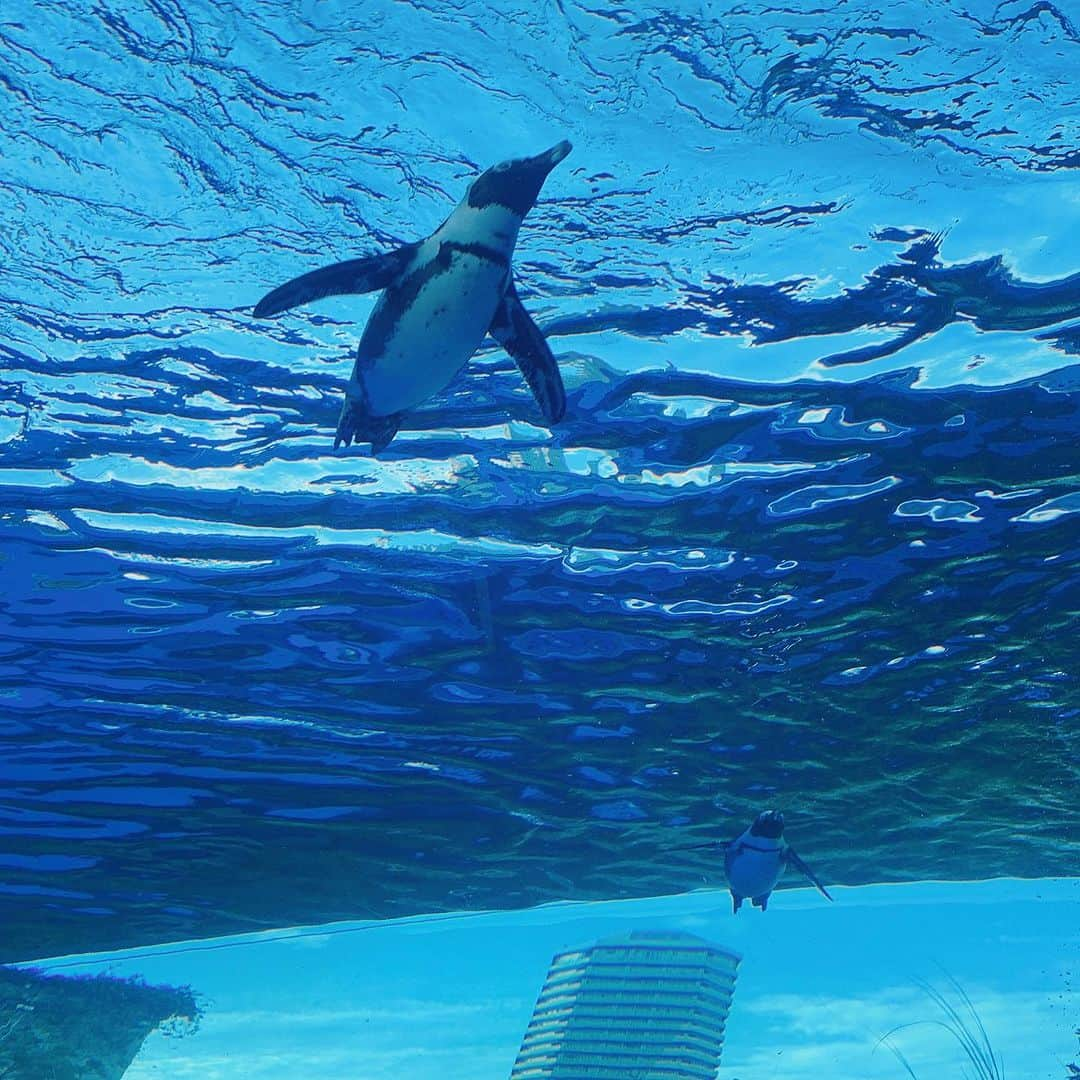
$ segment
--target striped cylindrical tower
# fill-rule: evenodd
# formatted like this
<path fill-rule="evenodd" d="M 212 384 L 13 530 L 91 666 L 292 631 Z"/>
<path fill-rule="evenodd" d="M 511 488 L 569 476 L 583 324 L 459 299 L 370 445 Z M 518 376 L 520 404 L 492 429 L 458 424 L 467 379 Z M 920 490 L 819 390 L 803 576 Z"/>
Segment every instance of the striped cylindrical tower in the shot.
<path fill-rule="evenodd" d="M 686 932 L 635 932 L 555 955 L 511 1073 L 511 1080 L 715 1080 L 740 956 Z"/>

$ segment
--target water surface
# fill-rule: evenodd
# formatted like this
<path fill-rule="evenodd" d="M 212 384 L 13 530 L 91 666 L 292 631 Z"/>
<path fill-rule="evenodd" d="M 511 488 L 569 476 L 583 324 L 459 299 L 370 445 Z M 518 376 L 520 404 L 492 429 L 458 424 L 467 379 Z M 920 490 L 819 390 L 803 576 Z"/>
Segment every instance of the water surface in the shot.
<path fill-rule="evenodd" d="M 4 14 L 0 319 L 0 574 L 0 913 L 4 960 L 332 919 L 669 893 L 720 881 L 716 855 L 696 845 L 737 834 L 765 804 L 786 810 L 792 842 L 829 883 L 1076 874 L 1079 699 L 1075 689 L 1080 429 L 1076 24 L 1054 5 L 844 4 L 808 15 L 775 7 L 537 5 L 527 16 L 496 4 L 147 6 L 55 6 Z M 380 458 L 330 450 L 342 387 L 371 298 L 331 300 L 266 324 L 249 313 L 268 287 L 329 260 L 389 248 L 435 228 L 479 169 L 569 137 L 575 144 L 524 227 L 516 261 L 521 293 L 560 358 L 569 391 L 568 419 L 549 431 L 509 359 L 489 348 L 444 395 L 417 412 Z"/>

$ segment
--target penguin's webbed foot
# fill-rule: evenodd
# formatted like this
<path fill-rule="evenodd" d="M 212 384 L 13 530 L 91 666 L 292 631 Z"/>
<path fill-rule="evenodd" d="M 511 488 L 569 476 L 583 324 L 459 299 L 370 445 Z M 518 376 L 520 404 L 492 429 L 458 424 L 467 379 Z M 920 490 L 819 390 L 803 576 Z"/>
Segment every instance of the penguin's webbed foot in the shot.
<path fill-rule="evenodd" d="M 404 413 L 396 413 L 385 416 L 374 416 L 369 413 L 363 401 L 347 396 L 343 404 L 334 441 L 334 450 L 343 445 L 347 447 L 354 443 L 370 443 L 372 454 L 377 454 L 389 444 L 397 433 Z"/>
<path fill-rule="evenodd" d="M 356 437 L 362 421 L 362 409 L 358 403 L 347 397 L 342 406 L 333 446 L 335 451 L 342 445 L 346 447 L 350 446 Z"/>

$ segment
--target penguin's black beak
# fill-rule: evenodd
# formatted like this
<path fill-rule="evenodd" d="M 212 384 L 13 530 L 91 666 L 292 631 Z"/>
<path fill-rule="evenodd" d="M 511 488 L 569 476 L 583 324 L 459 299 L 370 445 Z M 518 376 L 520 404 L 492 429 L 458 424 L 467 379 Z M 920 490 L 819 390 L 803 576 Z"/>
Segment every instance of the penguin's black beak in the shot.
<path fill-rule="evenodd" d="M 563 140 L 546 151 L 537 157 L 542 161 L 546 161 L 547 165 L 548 172 L 566 158 L 570 153 L 572 149 L 572 144 L 567 140 Z"/>
<path fill-rule="evenodd" d="M 542 153 L 522 160 L 520 164 L 524 171 L 532 174 L 542 184 L 552 170 L 570 154 L 573 145 L 567 140 L 563 140 Z"/>

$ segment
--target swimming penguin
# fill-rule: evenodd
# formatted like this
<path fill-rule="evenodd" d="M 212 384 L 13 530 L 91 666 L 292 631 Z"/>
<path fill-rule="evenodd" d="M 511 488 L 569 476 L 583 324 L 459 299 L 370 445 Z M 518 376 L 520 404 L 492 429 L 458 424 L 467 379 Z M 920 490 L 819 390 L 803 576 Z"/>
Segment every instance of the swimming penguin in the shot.
<path fill-rule="evenodd" d="M 829 900 L 833 899 L 828 892 L 794 850 L 783 842 L 784 818 L 779 811 L 768 810 L 760 813 L 751 826 L 737 839 L 728 844 L 725 850 L 725 869 L 733 901 L 733 911 L 737 914 L 744 899 L 751 898 L 752 905 L 765 910 L 771 893 L 788 865 L 794 866 Z"/>
<path fill-rule="evenodd" d="M 558 422 L 565 412 L 565 393 L 558 366 L 543 336 L 521 304 L 513 283 L 511 260 L 521 222 L 533 206 L 550 171 L 571 152 L 571 144 L 564 140 L 539 155 L 504 162 L 480 174 L 446 221 L 429 237 L 386 254 L 340 262 L 297 277 L 266 295 L 253 310 L 256 317 L 271 316 L 323 297 L 383 290 L 362 335 L 333 445 L 369 442 L 375 454 L 392 441 L 406 413 L 449 384 L 489 333 L 516 361 L 549 424 Z"/>

